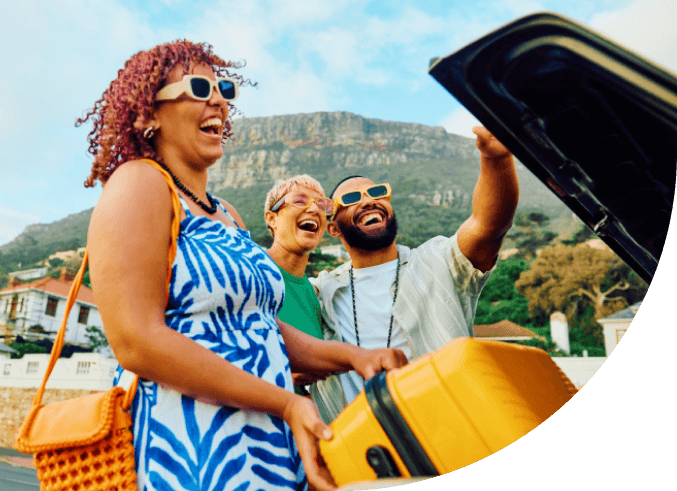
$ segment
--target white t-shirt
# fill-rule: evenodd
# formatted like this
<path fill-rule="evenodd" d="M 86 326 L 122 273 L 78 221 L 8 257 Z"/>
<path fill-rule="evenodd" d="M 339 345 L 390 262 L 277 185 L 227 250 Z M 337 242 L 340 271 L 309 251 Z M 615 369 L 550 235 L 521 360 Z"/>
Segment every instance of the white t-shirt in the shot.
<path fill-rule="evenodd" d="M 397 264 L 397 259 L 380 265 L 364 268 L 354 269 L 355 305 L 360 343 L 360 347 L 368 349 L 386 348 L 393 304 L 393 298 L 389 290 L 395 279 Z M 343 289 L 342 295 L 338 293 L 334 299 L 334 307 L 337 314 L 337 318 L 343 340 L 357 346 L 353 312 L 352 294 L 351 288 Z M 351 402 L 364 387 L 364 380 L 354 370 L 340 376 L 347 403 Z M 411 359 L 411 354 L 402 329 L 393 328 L 390 347 L 402 349 L 407 357 Z"/>

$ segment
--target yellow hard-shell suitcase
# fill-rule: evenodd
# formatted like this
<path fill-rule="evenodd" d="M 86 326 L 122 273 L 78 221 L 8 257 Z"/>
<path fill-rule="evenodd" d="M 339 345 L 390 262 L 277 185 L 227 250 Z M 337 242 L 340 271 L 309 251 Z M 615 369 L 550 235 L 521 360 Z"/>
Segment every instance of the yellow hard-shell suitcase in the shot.
<path fill-rule="evenodd" d="M 548 418 L 576 393 L 576 388 L 546 353 L 540 349 L 496 341 L 460 338 L 402 368 L 381 373 L 366 382 L 365 389 L 339 415 L 330 425 L 335 435 L 328 441 L 320 441 L 320 450 L 329 470 L 338 486 L 380 478 L 434 476 L 450 472 L 477 461 L 505 447 L 523 436 Z"/>

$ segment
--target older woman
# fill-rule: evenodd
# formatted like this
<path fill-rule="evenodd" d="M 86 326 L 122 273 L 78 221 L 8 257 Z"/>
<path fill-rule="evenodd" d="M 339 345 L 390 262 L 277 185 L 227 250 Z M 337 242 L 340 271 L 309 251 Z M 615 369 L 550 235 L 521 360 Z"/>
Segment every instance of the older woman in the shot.
<path fill-rule="evenodd" d="M 321 490 L 334 488 L 325 470 L 317 466 L 316 439 L 332 437 L 330 429 L 322 423 L 312 402 L 293 393 L 290 368 L 320 373 L 354 368 L 368 377 L 378 371 L 406 363 L 402 353 L 393 350 L 361 351 L 344 344 L 319 341 L 276 319 L 285 285 L 272 259 L 253 242 L 233 207 L 206 194 L 207 170 L 222 154 L 222 138 L 231 136 L 230 113 L 242 78 L 231 71 L 239 67 L 214 55 L 209 45 L 178 41 L 138 53 L 130 59 L 82 122 L 93 119 L 93 128 L 88 138 L 94 161 L 87 186 L 102 182 L 103 191 L 91 218 L 89 236 L 91 282 L 109 342 L 121 367 L 141 377 L 132 408 L 139 489 L 149 490 L 304 489 L 307 480 Z M 172 199 L 167 183 L 156 167 L 142 159 L 152 159 L 169 171 L 178 190 L 182 207 L 176 257 L 172 266 L 168 298 L 166 288 L 167 265 L 172 217 Z"/>
<path fill-rule="evenodd" d="M 322 340 L 321 316 L 320 307 L 316 294 L 305 273 L 310 253 L 318 246 L 327 226 L 327 217 L 333 215 L 334 205 L 332 200 L 324 196 L 324 191 L 319 182 L 307 175 L 299 175 L 276 184 L 267 194 L 264 207 L 264 216 L 268 230 L 273 238 L 273 244 L 267 252 L 280 268 L 285 284 L 285 299 L 278 315 L 281 320 L 293 325 L 307 334 Z M 292 373 L 297 394 L 309 395 L 302 387 L 322 378 L 311 374 Z"/>

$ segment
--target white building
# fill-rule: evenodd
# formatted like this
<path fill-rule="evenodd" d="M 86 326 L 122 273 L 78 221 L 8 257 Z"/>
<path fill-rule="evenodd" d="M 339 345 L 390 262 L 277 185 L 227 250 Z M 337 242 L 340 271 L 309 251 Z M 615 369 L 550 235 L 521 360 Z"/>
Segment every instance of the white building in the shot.
<path fill-rule="evenodd" d="M 629 327 L 637 312 L 641 304 L 641 301 L 631 306 L 615 313 L 610 316 L 597 320 L 603 326 L 605 342 L 606 354 L 608 357 L 621 339 Z"/>
<path fill-rule="evenodd" d="M 12 354 L 16 353 L 16 350 L 0 342 L 0 360 L 5 359 L 10 359 Z"/>
<path fill-rule="evenodd" d="M 24 282 L 25 281 L 35 279 L 43 277 L 47 274 L 47 267 L 43 265 L 43 267 L 20 271 L 12 272 L 8 273 L 8 277 L 11 283 L 13 277 Z"/>
<path fill-rule="evenodd" d="M 345 249 L 342 244 L 338 244 L 334 245 L 325 246 L 320 248 L 320 252 L 324 255 L 330 255 L 342 259 L 350 259 L 349 255 Z"/>
<path fill-rule="evenodd" d="M 6 340 L 20 335 L 27 340 L 43 338 L 47 337 L 53 339 L 57 332 L 63 317 L 66 301 L 73 279 L 63 273 L 59 279 L 47 277 L 27 283 L 15 283 L 0 291 L 0 335 Z M 98 312 L 91 289 L 82 285 L 69 317 L 66 334 L 66 342 L 83 345 L 88 344 L 86 328 L 93 325 L 103 331 L 103 325 Z"/>
<path fill-rule="evenodd" d="M 96 353 L 75 353 L 69 358 L 59 358 L 56 363 L 46 387 L 57 389 L 70 389 L 107 390 L 111 388 L 117 363 L 115 359 L 106 358 Z M 0 387 L 38 388 L 41 384 L 50 358 L 50 354 L 27 354 L 19 359 L 0 358 Z"/>

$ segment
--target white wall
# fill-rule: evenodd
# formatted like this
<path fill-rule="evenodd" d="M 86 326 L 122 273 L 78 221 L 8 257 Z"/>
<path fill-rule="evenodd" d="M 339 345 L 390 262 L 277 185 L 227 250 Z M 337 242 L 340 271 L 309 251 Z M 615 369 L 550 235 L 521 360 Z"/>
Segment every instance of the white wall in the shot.
<path fill-rule="evenodd" d="M 102 390 L 108 390 L 112 385 L 112 381 L 117 363 L 115 359 L 107 358 L 97 353 L 75 353 L 69 358 L 60 358 L 57 362 L 48 383 L 46 388 L 56 388 Z M 11 387 L 40 387 L 49 358 L 49 354 L 28 354 L 19 359 L 0 358 L 0 386 Z M 553 360 L 567 376 L 576 387 L 581 387 L 587 383 L 607 359 L 606 357 L 552 357 Z M 88 373 L 78 373 L 78 362 L 90 362 Z M 27 371 L 29 362 L 35 362 L 39 363 L 37 373 L 28 375 Z M 4 373 L 9 364 L 9 374 Z"/>
<path fill-rule="evenodd" d="M 571 381 L 577 387 L 581 387 L 587 383 L 607 359 L 606 357 L 552 357 L 553 360 Z"/>
<path fill-rule="evenodd" d="M 47 388 L 70 389 L 106 390 L 111 388 L 115 369 L 118 365 L 115 359 L 106 358 L 96 353 L 75 353 L 69 358 L 60 358 L 57 362 L 48 381 Z M 49 359 L 49 354 L 28 354 L 19 359 L 0 359 L 0 386 L 9 387 L 38 388 L 42 382 Z M 36 373 L 28 373 L 29 363 L 38 363 Z M 78 366 L 80 368 L 83 373 L 78 373 Z"/>
<path fill-rule="evenodd" d="M 24 282 L 28 280 L 35 279 L 43 277 L 47 274 L 47 267 L 43 267 L 39 268 L 34 268 L 34 269 L 8 273 L 9 278 L 15 277 L 19 279 Z"/>
<path fill-rule="evenodd" d="M 321 253 L 325 255 L 331 255 L 335 257 L 340 258 L 349 259 L 349 255 L 345 249 L 340 243 L 335 245 L 326 246 L 320 248 Z"/>
<path fill-rule="evenodd" d="M 49 388 L 74 388 L 106 390 L 111 387 L 114 371 L 117 366 L 116 360 L 104 357 L 96 353 L 74 353 L 71 358 L 60 358 L 55 366 L 47 386 Z M 29 354 L 20 359 L 0 359 L 0 386 L 17 387 L 39 387 L 43 377 L 49 358 L 48 354 Z M 567 376 L 575 386 L 579 387 L 587 383 L 606 360 L 606 357 L 552 357 L 553 360 Z M 78 362 L 90 362 L 89 374 L 77 374 Z M 38 374 L 27 374 L 28 362 L 39 362 Z M 4 375 L 5 364 L 11 364 L 11 370 L 8 375 Z"/>
<path fill-rule="evenodd" d="M 629 327 L 631 323 L 632 319 L 613 319 L 609 320 L 601 320 L 600 322 L 603 326 L 606 354 L 608 357 L 618 344 L 618 341 Z"/>

